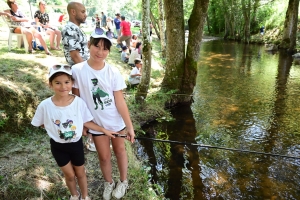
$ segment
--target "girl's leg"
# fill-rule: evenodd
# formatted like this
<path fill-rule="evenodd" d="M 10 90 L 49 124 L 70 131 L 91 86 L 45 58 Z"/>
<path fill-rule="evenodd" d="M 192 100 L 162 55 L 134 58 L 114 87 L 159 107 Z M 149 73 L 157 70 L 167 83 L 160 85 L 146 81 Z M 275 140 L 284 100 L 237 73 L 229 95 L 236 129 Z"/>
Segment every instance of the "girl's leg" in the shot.
<path fill-rule="evenodd" d="M 55 29 L 57 30 L 55 30 L 56 38 L 56 49 L 60 49 L 60 45 L 62 36 L 60 30 Z"/>
<path fill-rule="evenodd" d="M 77 195 L 79 196 L 78 192 L 76 188 L 75 172 L 71 163 L 70 161 L 68 164 L 62 167 L 60 167 L 63 173 L 64 173 L 66 184 L 72 196 Z"/>
<path fill-rule="evenodd" d="M 28 44 L 28 50 L 32 51 L 32 44 L 33 36 L 30 30 L 26 28 L 20 27 L 16 27 L 18 28 L 15 28 L 14 32 L 17 33 L 22 33 L 26 35 L 26 37 Z"/>
<path fill-rule="evenodd" d="M 87 177 L 85 171 L 84 165 L 80 166 L 73 166 L 73 168 L 74 168 L 78 183 L 82 196 L 80 197 L 84 199 L 88 196 L 88 194 L 87 181 Z"/>
<path fill-rule="evenodd" d="M 98 154 L 98 158 L 100 163 L 100 167 L 103 174 L 103 176 L 106 182 L 110 182 L 111 183 L 113 182 L 112 177 L 112 170 L 111 159 L 110 142 L 110 138 L 106 136 L 94 136 L 93 138 Z"/>
<path fill-rule="evenodd" d="M 117 159 L 117 163 L 120 175 L 120 180 L 123 181 L 127 179 L 128 161 L 127 155 L 125 147 L 125 142 L 124 138 L 121 138 L 117 137 L 113 139 L 112 140 L 112 144 L 113 150 Z M 125 131 L 121 131 L 118 133 L 123 134 L 125 133 Z"/>
<path fill-rule="evenodd" d="M 50 49 L 55 50 L 56 49 L 54 43 L 55 36 L 55 32 L 51 29 L 49 28 L 47 28 L 46 32 L 49 36 L 50 45 Z"/>
<path fill-rule="evenodd" d="M 44 51 L 47 53 L 45 54 L 50 54 L 50 52 L 41 34 L 35 30 L 33 30 L 34 37 L 38 39 L 39 39 L 39 40 L 41 44 L 44 48 Z"/>

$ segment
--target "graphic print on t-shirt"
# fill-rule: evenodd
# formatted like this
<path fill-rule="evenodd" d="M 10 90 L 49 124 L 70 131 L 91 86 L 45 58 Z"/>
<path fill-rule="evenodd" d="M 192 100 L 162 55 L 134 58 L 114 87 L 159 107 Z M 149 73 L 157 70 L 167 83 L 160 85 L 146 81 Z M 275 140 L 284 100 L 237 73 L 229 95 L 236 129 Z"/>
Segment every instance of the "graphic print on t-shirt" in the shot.
<path fill-rule="evenodd" d="M 109 94 L 102 90 L 98 84 L 98 79 L 96 78 L 92 78 L 94 79 L 91 79 L 93 86 L 91 92 L 92 90 L 92 94 L 93 100 L 95 104 L 95 110 L 99 109 L 98 108 L 98 104 L 101 105 L 101 110 L 105 109 L 104 108 L 104 105 L 107 106 L 111 105 L 112 100 L 109 96 Z M 101 98 L 103 98 L 103 101 L 102 100 Z M 104 104 L 103 102 L 104 101 Z"/>
<path fill-rule="evenodd" d="M 66 122 L 62 123 L 61 122 L 60 120 L 52 120 L 54 124 L 58 126 L 58 133 L 61 139 L 62 139 L 66 140 L 71 139 L 76 137 L 76 131 L 75 133 L 76 127 L 77 126 L 73 125 L 73 120 L 71 120 L 67 119 Z M 61 126 L 62 124 L 62 128 Z"/>

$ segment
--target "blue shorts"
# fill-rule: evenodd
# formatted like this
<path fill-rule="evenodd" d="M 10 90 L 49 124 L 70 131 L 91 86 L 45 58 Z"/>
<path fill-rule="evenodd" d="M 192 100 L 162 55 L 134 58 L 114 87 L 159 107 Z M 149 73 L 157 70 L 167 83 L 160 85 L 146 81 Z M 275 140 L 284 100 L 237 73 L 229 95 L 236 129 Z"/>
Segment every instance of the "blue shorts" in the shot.
<path fill-rule="evenodd" d="M 84 149 L 83 145 L 82 138 L 80 140 L 76 142 L 66 143 L 60 143 L 56 142 L 52 139 L 50 139 L 51 149 L 52 154 L 56 161 L 59 167 L 62 167 L 69 163 L 71 160 L 72 165 L 76 166 L 80 166 L 84 165 Z"/>

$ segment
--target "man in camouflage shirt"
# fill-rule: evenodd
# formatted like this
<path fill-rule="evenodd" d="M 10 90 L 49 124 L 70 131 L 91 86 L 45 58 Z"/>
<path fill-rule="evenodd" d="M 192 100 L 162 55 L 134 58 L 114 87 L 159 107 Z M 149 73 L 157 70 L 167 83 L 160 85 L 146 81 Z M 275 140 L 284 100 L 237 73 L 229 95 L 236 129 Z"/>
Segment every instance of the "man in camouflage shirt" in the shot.
<path fill-rule="evenodd" d="M 86 36 L 84 32 L 79 27 L 81 23 L 84 23 L 87 17 L 86 12 L 85 6 L 82 4 L 78 2 L 70 2 L 67 7 L 67 9 L 69 16 L 69 20 L 65 26 L 62 31 L 62 40 L 64 48 L 64 53 L 66 60 L 71 66 L 78 63 L 82 62 L 88 59 L 89 58 L 88 41 Z"/>

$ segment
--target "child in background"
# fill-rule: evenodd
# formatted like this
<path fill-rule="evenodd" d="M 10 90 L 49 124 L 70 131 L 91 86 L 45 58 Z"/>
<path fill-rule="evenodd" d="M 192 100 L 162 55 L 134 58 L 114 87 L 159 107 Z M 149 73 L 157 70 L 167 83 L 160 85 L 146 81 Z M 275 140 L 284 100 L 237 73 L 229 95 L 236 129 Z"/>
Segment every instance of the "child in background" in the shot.
<path fill-rule="evenodd" d="M 93 118 L 84 101 L 75 95 L 69 94 L 72 88 L 73 82 L 71 67 L 67 65 L 55 65 L 50 69 L 49 78 L 49 84 L 54 92 L 54 95 L 42 101 L 39 105 L 32 120 L 31 124 L 37 127 L 44 127 L 50 138 L 51 150 L 52 154 L 63 173 L 65 178 L 66 184 L 71 194 L 70 200 L 91 200 L 88 196 L 87 181 L 84 165 L 84 155 L 82 137 L 83 126 L 95 130 L 100 131 L 110 137 L 114 138 L 115 132 L 108 131 L 92 122 Z M 75 177 L 77 177 L 77 181 L 81 192 L 81 195 L 76 188 L 76 181 Z"/>
<path fill-rule="evenodd" d="M 137 58 L 137 59 L 134 60 L 135 66 L 131 71 L 129 77 L 129 79 L 128 80 L 131 86 L 131 88 L 135 88 L 141 81 L 142 73 L 142 64 L 143 66 L 142 60 Z"/>
<path fill-rule="evenodd" d="M 97 149 L 100 166 L 105 181 L 104 186 L 103 199 L 108 200 L 113 196 L 118 199 L 123 197 L 125 195 L 128 184 L 127 178 L 128 164 L 128 160 L 126 151 L 124 137 L 133 144 L 135 135 L 132 123 L 130 118 L 128 109 L 122 91 L 126 86 L 124 79 L 117 68 L 110 65 L 105 61 L 110 51 L 112 43 L 105 34 L 101 35 L 94 31 L 91 35 L 88 45 L 90 53 L 90 58 L 86 61 L 72 66 L 73 76 L 75 80 L 73 87 L 73 94 L 78 95 L 85 101 L 92 114 L 94 117 L 94 122 L 108 130 L 118 132 L 120 137 L 112 138 L 108 137 L 101 131 L 90 129 L 89 131 L 92 135 Z M 117 163 L 120 177 L 116 186 L 112 176 L 112 166 L 111 159 L 110 140 L 117 160 Z M 127 129 L 127 135 L 125 135 L 125 129 Z"/>
<path fill-rule="evenodd" d="M 127 63 L 129 58 L 129 57 L 127 53 L 127 48 L 128 50 L 127 46 L 123 46 L 122 48 L 121 59 L 123 62 Z"/>

